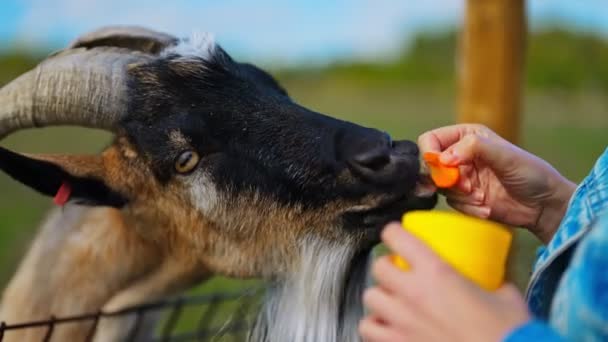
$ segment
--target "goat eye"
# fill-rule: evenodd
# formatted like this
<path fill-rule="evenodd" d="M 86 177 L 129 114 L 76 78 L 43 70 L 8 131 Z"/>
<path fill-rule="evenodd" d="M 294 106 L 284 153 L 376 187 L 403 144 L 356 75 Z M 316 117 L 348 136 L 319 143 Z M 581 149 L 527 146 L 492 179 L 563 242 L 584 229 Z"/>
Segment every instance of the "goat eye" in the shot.
<path fill-rule="evenodd" d="M 183 152 L 179 155 L 175 161 L 175 165 L 174 165 L 176 172 L 182 174 L 186 174 L 194 170 L 198 164 L 200 159 L 199 155 L 196 151 L 188 150 Z"/>

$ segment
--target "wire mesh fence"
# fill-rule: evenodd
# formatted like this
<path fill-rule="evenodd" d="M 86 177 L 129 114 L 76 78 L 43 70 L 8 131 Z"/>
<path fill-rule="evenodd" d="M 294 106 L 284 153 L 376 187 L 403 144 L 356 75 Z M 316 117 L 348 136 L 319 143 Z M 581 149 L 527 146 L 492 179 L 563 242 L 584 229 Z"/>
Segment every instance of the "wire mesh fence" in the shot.
<path fill-rule="evenodd" d="M 135 319 L 128 333 L 127 341 L 133 341 L 143 328 L 144 319 L 152 315 L 164 315 L 152 335 L 145 341 L 165 341 L 169 342 L 186 341 L 241 341 L 245 340 L 254 318 L 262 289 L 257 287 L 243 291 L 222 292 L 200 295 L 184 296 L 153 302 L 131 307 L 115 312 L 99 312 L 63 317 L 50 317 L 44 320 L 13 324 L 0 322 L 0 341 L 4 340 L 9 333 L 26 329 L 46 329 L 42 337 L 42 341 L 53 341 L 53 333 L 63 325 L 78 323 L 87 323 L 91 325 L 83 341 L 92 341 L 98 329 L 100 320 L 107 318 L 117 318 L 134 315 Z M 190 310 L 188 317 L 189 322 L 181 322 L 185 310 Z M 193 311 L 198 311 L 198 315 L 193 315 Z M 221 317 L 217 318 L 219 312 Z"/>

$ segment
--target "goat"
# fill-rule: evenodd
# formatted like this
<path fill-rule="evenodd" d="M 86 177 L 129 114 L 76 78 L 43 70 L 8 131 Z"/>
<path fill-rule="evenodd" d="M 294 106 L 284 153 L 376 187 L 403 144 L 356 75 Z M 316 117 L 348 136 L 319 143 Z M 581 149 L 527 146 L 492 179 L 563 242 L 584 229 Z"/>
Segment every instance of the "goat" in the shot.
<path fill-rule="evenodd" d="M 273 77 L 253 65 L 234 61 L 207 33 L 181 39 L 140 27 L 107 27 L 82 36 L 65 49 L 53 54 L 33 69 L 0 89 L 0 138 L 20 129 L 65 124 L 104 129 L 115 133 L 114 141 L 99 155 L 23 155 L 0 147 L 0 169 L 16 180 L 49 197 L 61 192 L 68 201 L 63 207 L 52 210 L 2 296 L 0 320 L 15 323 L 103 310 L 109 312 L 178 293 L 216 275 L 244 278 L 257 277 L 270 281 L 270 289 L 250 339 L 257 341 L 357 341 L 356 325 L 362 314 L 361 295 L 369 252 L 379 240 L 379 228 L 408 210 L 434 207 L 437 195 L 415 195 L 420 180 L 417 144 L 409 141 L 394 141 L 385 133 L 313 112 L 295 103 Z M 101 320 L 94 341 L 123 341 L 135 317 Z M 91 324 L 77 323 L 55 328 L 54 341 L 82 341 Z M 22 332 L 6 332 L 6 341 L 40 341 L 44 329 L 32 329 Z"/>

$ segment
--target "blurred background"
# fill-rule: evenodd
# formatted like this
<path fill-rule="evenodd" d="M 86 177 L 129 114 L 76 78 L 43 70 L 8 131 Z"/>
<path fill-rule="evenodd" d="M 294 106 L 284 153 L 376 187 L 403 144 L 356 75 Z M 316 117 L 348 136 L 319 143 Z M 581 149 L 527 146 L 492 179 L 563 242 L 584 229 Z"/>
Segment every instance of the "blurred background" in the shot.
<path fill-rule="evenodd" d="M 141 25 L 184 37 L 195 31 L 212 31 L 220 45 L 238 60 L 253 62 L 267 69 L 278 78 L 295 100 L 305 106 L 330 115 L 388 131 L 396 137 L 413 139 L 426 130 L 456 121 L 458 33 L 462 26 L 466 4 L 464 0 L 436 0 L 432 1 L 346 0 L 335 1 L 307 0 L 292 1 L 264 0 L 253 1 L 235 0 L 218 1 L 102 0 L 3 0 L 0 4 L 0 86 L 33 66 L 48 53 L 63 47 L 80 34 L 103 25 L 116 24 Z M 547 160 L 569 178 L 578 182 L 583 178 L 608 143 L 608 3 L 604 0 L 527 0 L 528 31 L 523 89 L 520 145 Z M 0 285 L 4 285 L 16 267 L 51 202 L 0 173 Z M 18 133 L 2 141 L 2 146 L 22 152 L 96 152 L 109 142 L 109 135 L 103 132 L 72 128 L 53 128 Z M 536 241 L 522 232 L 519 236 L 513 267 L 515 279 L 521 287 L 527 279 Z M 227 286 L 225 280 L 217 280 L 199 292 Z"/>

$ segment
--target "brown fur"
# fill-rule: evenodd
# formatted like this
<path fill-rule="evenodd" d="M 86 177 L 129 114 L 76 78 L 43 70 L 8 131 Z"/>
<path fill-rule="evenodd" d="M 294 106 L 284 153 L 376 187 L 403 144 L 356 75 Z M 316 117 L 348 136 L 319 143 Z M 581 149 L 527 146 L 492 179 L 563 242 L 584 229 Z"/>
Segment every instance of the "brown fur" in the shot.
<path fill-rule="evenodd" d="M 111 187 L 134 199 L 122 210 L 71 205 L 53 210 L 3 295 L 0 319 L 10 324 L 49 318 L 95 312 L 99 310 L 110 312 L 183 291 L 213 274 L 241 277 L 261 276 L 276 277 L 289 273 L 297 262 L 297 246 L 303 237 L 321 234 L 326 239 L 337 241 L 344 238 L 337 228 L 338 223 L 328 220 L 353 203 L 334 204 L 323 209 L 306 211 L 298 207 L 284 207 L 256 193 L 242 193 L 236 198 L 226 199 L 220 194 L 217 208 L 207 216 L 200 213 L 185 195 L 185 186 L 178 177 L 163 186 L 157 183 L 135 151 L 123 138 L 97 157 L 40 156 L 36 158 L 57 163 L 74 175 L 99 177 Z M 134 318 L 128 317 L 123 319 L 104 319 L 97 330 L 96 341 L 115 341 L 125 337 Z M 59 325 L 53 335 L 53 341 L 79 341 L 87 335 L 90 324 Z M 29 329 L 7 333 L 5 341 L 37 341 L 45 334 L 45 329 Z M 187 146 L 187 141 L 176 131 L 170 136 L 177 149 Z M 258 253 L 261 249 L 273 253 Z"/>

